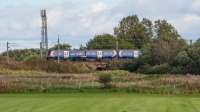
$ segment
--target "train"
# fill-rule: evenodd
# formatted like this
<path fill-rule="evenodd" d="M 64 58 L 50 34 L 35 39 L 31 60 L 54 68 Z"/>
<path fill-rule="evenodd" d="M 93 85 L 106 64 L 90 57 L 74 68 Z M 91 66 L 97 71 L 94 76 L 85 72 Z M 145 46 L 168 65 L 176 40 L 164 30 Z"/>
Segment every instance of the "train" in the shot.
<path fill-rule="evenodd" d="M 61 60 L 97 60 L 114 59 L 133 59 L 138 58 L 141 54 L 140 50 L 58 50 L 60 51 L 56 50 L 54 50 L 49 52 L 48 59 L 57 60 L 59 58 Z"/>

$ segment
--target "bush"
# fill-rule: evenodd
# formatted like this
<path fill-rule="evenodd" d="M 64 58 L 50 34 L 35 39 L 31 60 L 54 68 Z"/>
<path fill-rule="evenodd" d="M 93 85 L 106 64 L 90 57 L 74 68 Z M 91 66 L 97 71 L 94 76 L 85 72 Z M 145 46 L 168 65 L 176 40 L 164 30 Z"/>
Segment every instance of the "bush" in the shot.
<path fill-rule="evenodd" d="M 95 75 L 100 76 L 103 74 L 109 75 L 112 76 L 126 76 L 130 75 L 130 72 L 122 70 L 116 70 L 112 71 L 106 71 L 96 72 Z"/>
<path fill-rule="evenodd" d="M 141 66 L 142 68 L 144 61 L 143 63 L 143 59 L 142 59 L 138 58 L 140 59 L 135 59 L 131 62 L 133 63 L 127 63 L 125 66 L 125 70 L 127 70 L 131 72 L 136 72 Z"/>
<path fill-rule="evenodd" d="M 110 88 L 111 86 L 111 84 L 110 84 L 112 80 L 112 78 L 110 74 L 103 74 L 99 76 L 99 80 L 97 81 L 102 84 L 103 84 L 103 88 Z"/>
<path fill-rule="evenodd" d="M 186 67 L 181 66 L 177 66 L 175 67 L 171 67 L 171 73 L 174 74 L 186 74 L 187 72 L 187 71 Z"/>
<path fill-rule="evenodd" d="M 183 51 L 181 52 L 176 56 L 171 64 L 170 63 L 171 69 L 171 73 L 176 74 L 184 74 L 188 73 L 189 70 L 188 69 L 189 66 L 192 61 L 192 59 L 191 59 L 186 51 Z"/>
<path fill-rule="evenodd" d="M 167 64 L 160 64 L 162 65 L 157 65 L 153 66 L 149 65 L 145 65 L 144 67 L 139 69 L 138 71 L 139 73 L 152 74 L 165 74 L 170 72 L 170 66 Z"/>
<path fill-rule="evenodd" d="M 183 51 L 179 53 L 175 58 L 172 64 L 176 66 L 185 66 L 189 64 L 189 62 L 190 64 L 192 60 L 188 55 L 186 51 Z"/>
<path fill-rule="evenodd" d="M 133 63 L 133 60 L 112 60 L 114 61 L 110 61 L 108 64 L 110 70 L 127 70 L 127 65 L 129 65 Z"/>

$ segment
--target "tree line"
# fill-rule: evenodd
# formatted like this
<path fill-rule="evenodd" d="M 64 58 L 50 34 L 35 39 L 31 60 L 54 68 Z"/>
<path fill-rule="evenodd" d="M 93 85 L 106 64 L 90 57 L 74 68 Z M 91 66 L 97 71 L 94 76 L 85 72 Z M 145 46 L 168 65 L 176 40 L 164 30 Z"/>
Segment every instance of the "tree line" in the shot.
<path fill-rule="evenodd" d="M 183 74 L 191 73 L 192 74 L 200 74 L 200 39 L 196 41 L 196 42 L 192 44 L 188 44 L 186 40 L 183 39 L 174 26 L 167 21 L 163 20 L 152 21 L 146 18 L 141 19 L 141 21 L 137 15 L 134 15 L 123 18 L 118 25 L 114 30 L 114 35 L 108 34 L 97 35 L 87 43 L 86 48 L 89 49 L 116 49 L 116 38 L 119 42 L 119 49 L 139 49 L 143 52 L 139 59 L 135 59 L 132 63 L 127 65 L 126 69 L 130 70 L 130 71 L 146 73 L 153 74 L 162 74 L 166 73 Z"/>

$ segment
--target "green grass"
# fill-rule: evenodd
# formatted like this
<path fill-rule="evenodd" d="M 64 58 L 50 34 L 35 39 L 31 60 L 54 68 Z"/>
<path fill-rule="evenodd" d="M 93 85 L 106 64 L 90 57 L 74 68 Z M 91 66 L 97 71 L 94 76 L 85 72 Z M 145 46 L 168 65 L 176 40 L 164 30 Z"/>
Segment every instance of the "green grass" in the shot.
<path fill-rule="evenodd" d="M 128 94 L 110 94 L 112 93 L 104 94 L 88 94 L 84 93 L 86 94 L 4 94 L 0 95 L 0 111 L 3 112 L 200 112 L 200 97 L 196 96 L 172 96 L 150 95 Z"/>

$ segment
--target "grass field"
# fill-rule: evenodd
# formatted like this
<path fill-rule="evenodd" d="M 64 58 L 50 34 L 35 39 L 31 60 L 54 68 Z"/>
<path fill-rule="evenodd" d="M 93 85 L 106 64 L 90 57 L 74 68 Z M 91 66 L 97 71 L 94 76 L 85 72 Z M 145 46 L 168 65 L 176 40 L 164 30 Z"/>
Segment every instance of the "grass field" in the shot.
<path fill-rule="evenodd" d="M 200 112 L 200 97 L 196 96 L 170 96 L 150 95 L 128 94 L 113 94 L 109 93 L 111 94 L 6 94 L 0 95 L 0 111 L 3 112 Z"/>

